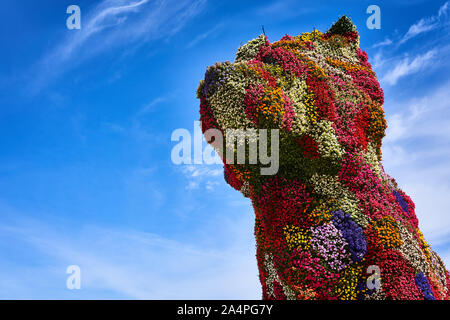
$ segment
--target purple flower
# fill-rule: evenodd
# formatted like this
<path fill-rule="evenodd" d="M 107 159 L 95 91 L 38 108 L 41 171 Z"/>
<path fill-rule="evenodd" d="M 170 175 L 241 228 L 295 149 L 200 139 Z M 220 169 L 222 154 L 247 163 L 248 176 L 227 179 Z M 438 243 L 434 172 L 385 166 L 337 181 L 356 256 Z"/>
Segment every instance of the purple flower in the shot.
<path fill-rule="evenodd" d="M 234 67 L 228 62 L 222 63 L 216 63 L 215 65 L 208 67 L 204 77 L 205 84 L 203 88 L 203 92 L 202 92 L 205 97 L 209 97 L 215 93 L 224 83 L 228 78 L 232 71 Z"/>
<path fill-rule="evenodd" d="M 415 278 L 415 282 L 416 284 L 422 292 L 426 300 L 436 300 L 434 296 L 433 295 L 429 282 L 425 275 L 424 276 L 423 272 L 419 272 L 416 276 Z"/>
<path fill-rule="evenodd" d="M 333 212 L 333 219 L 332 221 L 334 225 L 342 234 L 344 238 L 348 244 L 348 248 L 354 262 L 358 262 L 362 260 L 367 251 L 367 244 L 365 235 L 363 229 L 356 223 L 351 219 L 350 215 L 346 214 L 341 210 Z"/>
<path fill-rule="evenodd" d="M 395 190 L 394 189 L 393 193 L 397 200 L 404 212 L 405 211 L 408 215 L 409 211 L 409 208 L 407 203 L 404 199 L 400 193 Z"/>
<path fill-rule="evenodd" d="M 350 253 L 346 250 L 347 244 L 343 238 L 341 233 L 332 223 L 315 227 L 311 227 L 311 233 L 312 237 L 310 241 L 312 250 L 326 262 L 330 268 L 336 271 L 339 271 L 345 268 L 350 262 Z"/>

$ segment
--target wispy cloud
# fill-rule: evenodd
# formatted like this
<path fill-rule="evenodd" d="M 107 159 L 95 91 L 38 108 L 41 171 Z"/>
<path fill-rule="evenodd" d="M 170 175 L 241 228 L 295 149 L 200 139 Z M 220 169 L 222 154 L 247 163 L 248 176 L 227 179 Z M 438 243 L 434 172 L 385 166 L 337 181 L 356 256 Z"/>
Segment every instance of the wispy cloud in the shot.
<path fill-rule="evenodd" d="M 438 12 L 438 16 L 439 18 L 443 16 L 446 16 L 448 14 L 449 6 L 449 2 L 446 2 L 445 4 L 441 6 Z"/>
<path fill-rule="evenodd" d="M 393 43 L 393 41 L 391 39 L 387 38 L 385 40 L 380 42 L 373 45 L 372 48 L 382 47 L 383 46 L 387 46 Z"/>
<path fill-rule="evenodd" d="M 143 9 L 143 7 L 149 0 L 142 0 L 140 1 L 132 2 L 128 3 L 124 1 L 105 1 L 99 5 L 96 11 L 89 16 L 87 22 L 83 24 L 83 28 L 72 37 L 65 42 L 63 46 L 59 47 L 56 51 L 55 55 L 59 57 L 62 60 L 67 60 L 71 58 L 74 53 L 74 51 L 81 47 L 91 38 L 105 29 L 112 28 L 125 23 L 129 18 L 131 13 L 136 13 Z"/>
<path fill-rule="evenodd" d="M 223 170 L 222 166 L 218 165 L 187 165 L 182 167 L 182 171 L 187 179 L 188 183 L 185 189 L 192 190 L 197 189 L 204 184 L 205 189 L 212 191 L 214 187 L 218 185 L 218 177 L 222 178 L 223 174 Z"/>
<path fill-rule="evenodd" d="M 223 170 L 222 168 L 218 168 L 218 166 L 213 166 L 215 167 L 211 168 L 205 165 L 200 165 L 196 166 L 192 165 L 189 165 L 184 168 L 184 171 L 187 176 L 195 178 L 196 177 L 202 177 L 206 176 L 209 177 L 213 177 L 218 176 L 222 174 Z"/>
<path fill-rule="evenodd" d="M 403 77 L 417 72 L 421 70 L 432 63 L 433 58 L 436 56 L 436 52 L 434 49 L 428 51 L 422 55 L 418 55 L 412 59 L 406 57 L 396 62 L 396 63 L 392 69 L 392 65 L 389 71 L 382 77 L 382 81 L 390 85 L 395 85 L 399 79 Z"/>
<path fill-rule="evenodd" d="M 420 98 L 415 97 L 402 103 L 394 103 L 394 105 L 387 103 L 386 107 L 398 111 L 387 117 L 389 125 L 386 138 L 382 141 L 389 143 L 400 143 L 406 139 L 417 138 L 425 136 L 437 137 L 440 143 L 450 143 L 450 126 L 448 126 L 450 119 L 448 112 L 446 112 L 450 107 L 450 83 L 444 83 L 442 86 L 432 89 L 430 94 Z"/>
<path fill-rule="evenodd" d="M 450 203 L 448 195 L 450 191 L 450 171 L 449 167 L 450 155 L 450 117 L 447 111 L 450 107 L 450 83 L 446 83 L 440 87 L 431 90 L 425 97 L 415 98 L 399 103 L 387 104 L 386 108 L 397 111 L 387 118 L 388 125 L 387 134 L 383 144 L 383 163 L 388 173 L 392 175 L 412 198 L 416 205 L 416 213 L 419 219 L 421 229 L 432 245 L 449 244 L 450 224 L 448 217 L 448 210 Z"/>
<path fill-rule="evenodd" d="M 400 44 L 405 42 L 414 37 L 420 34 L 428 32 L 437 28 L 441 26 L 446 23 L 446 19 L 448 16 L 449 2 L 445 2 L 440 8 L 437 14 L 433 16 L 427 18 L 423 18 L 414 24 L 410 26 L 407 32 L 400 41 Z"/>
<path fill-rule="evenodd" d="M 140 46 L 150 41 L 170 37 L 176 33 L 191 19 L 202 11 L 206 0 L 168 0 L 164 1 L 148 0 L 104 0 L 88 12 L 81 11 L 83 16 L 81 29 L 67 32 L 67 36 L 45 55 L 38 64 L 36 72 L 38 76 L 33 83 L 34 90 L 38 89 L 54 77 L 81 63 L 87 59 L 104 53 L 112 47 L 124 47 L 128 50 L 132 50 L 132 47 Z"/>
<path fill-rule="evenodd" d="M 216 37 L 218 35 L 219 31 L 224 25 L 222 22 L 211 29 L 207 31 L 196 36 L 193 40 L 188 43 L 186 47 L 189 48 L 193 47 L 205 39 L 212 36 Z"/>
<path fill-rule="evenodd" d="M 87 226 L 78 226 L 62 230 L 61 220 L 56 228 L 47 222 L 24 219 L 0 226 L 0 244 L 4 245 L 8 241 L 14 241 L 17 248 L 22 248 L 21 257 L 33 257 L 46 262 L 43 266 L 37 261 L 29 266 L 27 272 L 21 269 L 16 272 L 0 273 L 0 293 L 2 297 L 13 298 L 51 299 L 64 297 L 81 299 L 95 296 L 95 293 L 102 292 L 103 297 L 142 299 L 254 299 L 260 298 L 256 261 L 254 257 L 254 241 L 252 231 L 252 220 L 250 214 L 238 221 L 216 221 L 228 236 L 218 245 L 210 245 L 208 239 L 200 237 L 177 240 L 169 239 L 155 234 L 133 230 Z M 66 266 L 75 264 L 81 267 L 81 290 L 74 292 L 65 288 Z M 30 280 L 29 274 L 36 276 L 37 272 L 44 282 Z M 212 228 L 206 224 L 198 228 Z M 17 296 L 15 291 L 6 291 L 17 287 Z M 215 232 L 215 241 L 220 236 Z M 0 261 L 5 262 L 0 255 Z"/>
<path fill-rule="evenodd" d="M 430 31 L 434 29 L 438 26 L 438 23 L 433 19 L 421 19 L 416 23 L 411 26 L 410 27 L 408 31 L 403 37 L 400 41 L 400 43 L 403 43 L 412 38 L 422 33 L 424 33 Z"/>
<path fill-rule="evenodd" d="M 168 97 L 169 96 L 162 96 L 154 99 L 148 103 L 143 106 L 137 113 L 136 117 L 138 117 L 146 114 L 152 111 L 154 111 L 155 107 L 163 102 L 167 101 Z"/>

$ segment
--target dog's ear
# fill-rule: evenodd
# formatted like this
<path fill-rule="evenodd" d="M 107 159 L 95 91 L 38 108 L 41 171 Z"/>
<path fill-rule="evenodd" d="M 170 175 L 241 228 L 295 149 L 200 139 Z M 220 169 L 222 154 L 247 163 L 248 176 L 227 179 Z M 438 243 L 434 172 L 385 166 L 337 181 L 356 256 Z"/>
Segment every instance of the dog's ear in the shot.
<path fill-rule="evenodd" d="M 342 43 L 341 39 L 346 39 L 345 43 L 349 47 L 355 50 L 359 47 L 359 35 L 357 31 L 356 27 L 349 17 L 344 15 L 336 21 L 324 35 L 324 38 L 331 39 L 337 43 Z"/>
<path fill-rule="evenodd" d="M 357 32 L 356 26 L 353 23 L 350 18 L 344 15 L 336 22 L 335 22 L 327 32 L 327 34 L 332 34 L 345 36 L 349 33 Z"/>

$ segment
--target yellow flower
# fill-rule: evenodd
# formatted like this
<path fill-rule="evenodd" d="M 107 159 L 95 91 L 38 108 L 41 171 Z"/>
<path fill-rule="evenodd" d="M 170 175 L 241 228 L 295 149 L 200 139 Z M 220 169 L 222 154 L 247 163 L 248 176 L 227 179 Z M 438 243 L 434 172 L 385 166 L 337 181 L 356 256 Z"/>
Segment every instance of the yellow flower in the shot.
<path fill-rule="evenodd" d="M 284 233 L 286 240 L 287 243 L 290 249 L 299 248 L 304 249 L 302 250 L 307 250 L 311 247 L 309 242 L 311 238 L 311 236 L 309 230 L 305 229 L 292 225 L 286 225 L 284 228 Z"/>

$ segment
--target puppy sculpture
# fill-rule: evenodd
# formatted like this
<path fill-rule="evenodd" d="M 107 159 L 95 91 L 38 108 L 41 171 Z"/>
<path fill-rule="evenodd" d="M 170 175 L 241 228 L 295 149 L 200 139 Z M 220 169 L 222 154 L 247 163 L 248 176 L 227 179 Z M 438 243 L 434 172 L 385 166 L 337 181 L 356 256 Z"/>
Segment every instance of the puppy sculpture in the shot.
<path fill-rule="evenodd" d="M 200 119 L 205 137 L 215 148 L 224 161 L 225 181 L 251 199 L 255 213 L 256 254 L 264 299 L 449 299 L 449 274 L 440 258 L 427 244 L 418 226 L 414 203 L 383 170 L 381 147 L 386 127 L 383 107 L 384 95 L 365 53 L 359 49 L 359 37 L 354 24 L 344 15 L 325 34 L 316 30 L 293 37 L 287 35 L 272 44 L 263 34 L 239 48 L 234 62 L 219 63 L 208 68 L 197 92 L 200 103 Z M 278 134 L 279 148 L 278 154 L 279 166 L 275 174 L 261 174 L 263 165 L 260 161 L 250 163 L 248 155 L 241 163 L 206 132 L 211 129 L 220 130 L 226 141 L 228 129 L 253 130 L 258 141 L 262 128 Z M 244 137 L 234 147 L 235 152 L 241 143 L 247 151 L 250 141 Z"/>

